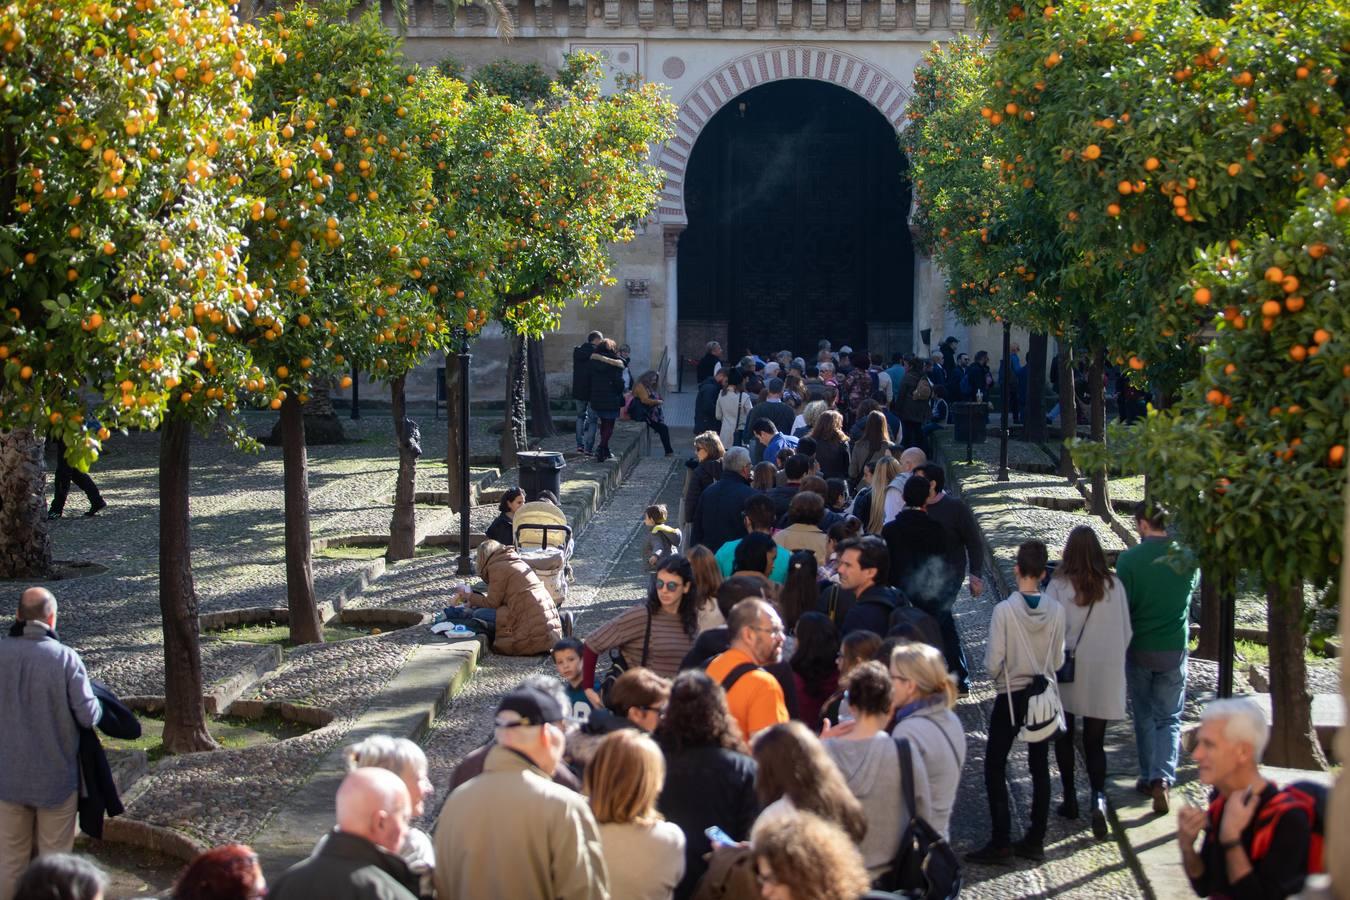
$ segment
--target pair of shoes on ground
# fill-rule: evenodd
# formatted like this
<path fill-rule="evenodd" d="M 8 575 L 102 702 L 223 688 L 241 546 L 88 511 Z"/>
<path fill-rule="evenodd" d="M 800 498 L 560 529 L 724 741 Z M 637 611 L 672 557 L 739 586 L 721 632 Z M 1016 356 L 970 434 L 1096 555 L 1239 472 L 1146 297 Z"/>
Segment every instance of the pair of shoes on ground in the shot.
<path fill-rule="evenodd" d="M 1107 818 L 1107 802 L 1104 792 L 1093 792 L 1090 796 L 1089 807 L 1092 831 L 1096 840 L 1105 840 L 1109 834 L 1109 828 Z M 1071 792 L 1066 794 L 1064 801 L 1057 808 L 1057 813 L 1060 817 L 1071 820 L 1079 818 L 1080 812 L 1077 798 L 1075 794 Z"/>
<path fill-rule="evenodd" d="M 106 501 L 100 498 L 91 507 L 86 513 L 81 515 L 86 518 L 92 518 L 108 506 Z M 57 520 L 63 518 L 63 511 L 59 510 L 49 510 L 47 516 L 48 520 Z"/>
<path fill-rule="evenodd" d="M 1013 843 L 1011 846 L 1000 846 L 991 842 L 978 850 L 965 854 L 965 860 L 972 863 L 983 864 L 1008 865 L 1017 857 L 1038 862 L 1045 860 L 1043 842 L 1024 839 Z"/>

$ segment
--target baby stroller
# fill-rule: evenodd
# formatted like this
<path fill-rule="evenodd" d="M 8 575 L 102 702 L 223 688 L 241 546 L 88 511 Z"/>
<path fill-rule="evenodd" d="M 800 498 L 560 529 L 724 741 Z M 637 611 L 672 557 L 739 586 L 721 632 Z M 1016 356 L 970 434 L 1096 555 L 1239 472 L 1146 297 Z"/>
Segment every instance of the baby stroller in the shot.
<path fill-rule="evenodd" d="M 555 603 L 560 607 L 566 602 L 572 575 L 570 560 L 573 549 L 572 531 L 562 510 L 550 501 L 538 500 L 523 504 L 513 515 L 515 542 L 519 555 L 533 570 L 549 591 Z"/>

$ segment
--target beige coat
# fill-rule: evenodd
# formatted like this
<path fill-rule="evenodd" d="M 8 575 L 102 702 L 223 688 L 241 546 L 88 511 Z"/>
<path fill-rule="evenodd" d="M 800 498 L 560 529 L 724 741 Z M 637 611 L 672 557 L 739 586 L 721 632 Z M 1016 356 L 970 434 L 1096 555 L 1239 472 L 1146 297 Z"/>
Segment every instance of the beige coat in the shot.
<path fill-rule="evenodd" d="M 483 772 L 462 785 L 447 798 L 438 821 L 434 839 L 437 862 L 434 877 L 438 897 L 462 900 L 607 900 L 611 896 L 600 831 L 584 796 L 556 784 L 521 753 L 496 745 L 487 754 Z"/>
<path fill-rule="evenodd" d="M 827 557 L 827 535 L 817 526 L 804 523 L 797 523 L 775 533 L 773 539 L 780 549 L 780 553 L 790 553 L 797 550 L 810 550 L 815 554 L 818 566 L 825 564 Z"/>
<path fill-rule="evenodd" d="M 487 539 L 478 548 L 478 572 L 488 586 L 488 594 L 470 593 L 466 599 L 471 607 L 497 609 L 496 629 L 493 647 L 495 652 L 506 655 L 533 655 L 549 652 L 562 635 L 561 621 L 551 594 L 528 564 L 520 558 L 515 548 Z"/>

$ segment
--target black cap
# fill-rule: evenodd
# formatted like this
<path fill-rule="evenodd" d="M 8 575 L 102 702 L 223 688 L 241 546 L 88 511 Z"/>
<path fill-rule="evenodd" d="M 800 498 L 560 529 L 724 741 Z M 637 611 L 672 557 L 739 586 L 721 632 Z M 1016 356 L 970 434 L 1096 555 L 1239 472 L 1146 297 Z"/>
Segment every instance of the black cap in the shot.
<path fill-rule="evenodd" d="M 520 687 L 506 694 L 498 705 L 496 727 L 523 727 L 562 722 L 565 717 L 564 711 L 555 698 L 546 692 L 530 687 Z M 500 715 L 505 712 L 515 713 L 519 718 L 507 717 L 508 721 L 503 721 Z"/>

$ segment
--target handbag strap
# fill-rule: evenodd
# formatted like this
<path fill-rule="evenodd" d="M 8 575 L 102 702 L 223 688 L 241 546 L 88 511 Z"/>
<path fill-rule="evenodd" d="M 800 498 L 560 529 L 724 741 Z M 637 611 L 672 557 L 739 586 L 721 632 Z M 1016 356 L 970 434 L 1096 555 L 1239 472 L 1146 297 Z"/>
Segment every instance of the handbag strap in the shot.
<path fill-rule="evenodd" d="M 960 762 L 960 756 L 953 741 L 943 728 L 932 718 L 928 716 L 919 716 L 918 718 L 933 725 L 939 732 L 948 745 L 959 768 Z"/>
<path fill-rule="evenodd" d="M 1090 618 L 1097 601 L 1094 600 L 1088 607 L 1088 612 L 1080 628 L 1080 631 L 1074 643 L 1072 652 L 1076 653 L 1077 648 L 1085 631 L 1086 626 Z"/>
<path fill-rule="evenodd" d="M 641 657 L 640 666 L 647 667 L 652 626 L 653 613 L 650 608 L 647 608 L 646 620 Z"/>
<path fill-rule="evenodd" d="M 917 815 L 911 748 L 908 739 L 903 737 L 894 737 L 899 760 L 901 779 L 901 798 L 907 811 L 908 820 L 902 829 L 902 833 L 907 829 Z"/>

